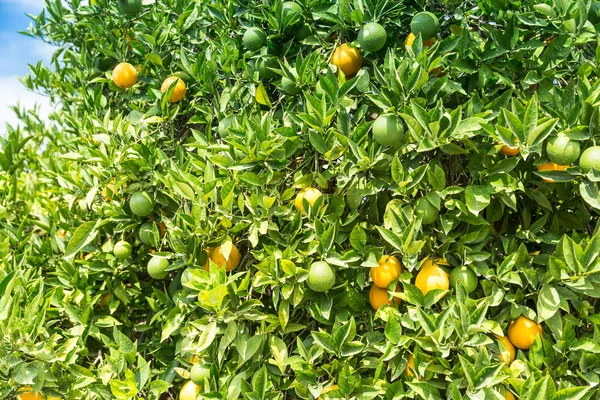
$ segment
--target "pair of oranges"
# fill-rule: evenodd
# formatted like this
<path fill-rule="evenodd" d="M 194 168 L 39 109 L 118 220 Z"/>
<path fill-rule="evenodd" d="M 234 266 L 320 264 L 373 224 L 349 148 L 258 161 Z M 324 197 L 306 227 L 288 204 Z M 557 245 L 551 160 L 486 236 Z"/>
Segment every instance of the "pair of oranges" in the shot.
<path fill-rule="evenodd" d="M 138 71 L 131 63 L 122 62 L 115 67 L 112 73 L 112 78 L 115 85 L 122 89 L 126 89 L 131 87 L 137 83 L 138 79 Z M 187 89 L 184 81 L 180 78 L 174 76 L 170 76 L 164 80 L 161 86 L 161 92 L 167 92 L 174 83 L 175 86 L 172 92 L 170 100 L 172 103 L 181 101 L 184 97 Z"/>

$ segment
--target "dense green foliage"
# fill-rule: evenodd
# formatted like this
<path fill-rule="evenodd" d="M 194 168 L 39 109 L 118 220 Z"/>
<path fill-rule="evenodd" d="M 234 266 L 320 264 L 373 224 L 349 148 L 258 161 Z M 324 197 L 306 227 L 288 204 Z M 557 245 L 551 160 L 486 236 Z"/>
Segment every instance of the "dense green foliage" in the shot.
<path fill-rule="evenodd" d="M 595 27 L 597 6 L 586 0 L 546 0 L 546 4 L 512 0 L 305 0 L 282 4 L 281 0 L 146 1 L 138 14 L 135 1 L 95 0 L 88 7 L 79 0 L 47 0 L 47 9 L 35 18 L 27 34 L 60 46 L 50 66 L 32 64 L 25 86 L 48 94 L 58 107 L 46 122 L 19 111 L 23 126 L 7 128 L 0 145 L 0 398 L 10 398 L 24 385 L 66 399 L 172 399 L 191 378 L 202 387 L 199 399 L 315 399 L 328 386 L 339 385 L 322 398 L 375 399 L 504 399 L 506 389 L 521 399 L 600 399 L 600 236 L 598 232 L 600 157 L 584 152 L 600 139 L 600 54 Z M 337 45 L 357 42 L 359 31 L 370 21 L 385 27 L 387 38 L 379 51 L 363 52 L 363 66 L 355 76 L 346 77 L 328 62 Z M 369 306 L 370 270 L 384 254 L 394 254 L 402 263 L 402 274 L 388 286 L 402 302 L 374 310 Z M 506 347 L 496 340 L 521 314 L 541 324 L 544 332 L 510 364 Z M 425 296 L 414 283 L 423 263 L 437 258 L 448 274 L 456 267 L 449 290 L 431 290 Z M 436 43 L 426 48 L 419 33 L 412 46 L 404 46 L 415 13 L 429 11 L 440 20 Z M 574 160 L 575 149 L 563 156 L 558 134 L 578 143 L 585 157 L 584 174 L 576 161 L 567 169 L 538 172 L 538 165 L 550 162 L 545 147 L 552 140 L 554 160 Z M 138 84 L 123 91 L 112 82 L 112 69 L 120 61 L 139 68 Z M 184 79 L 187 91 L 182 101 L 170 103 L 175 84 L 162 94 L 161 85 L 171 74 Z M 324 195 L 301 199 L 295 207 L 295 195 L 306 187 L 317 187 Z M 230 273 L 222 267 L 238 248 L 240 261 Z M 387 115 L 374 140 L 370 125 L 382 114 Z M 505 157 L 499 149 L 518 143 L 519 154 Z M 410 356 L 414 373 L 404 373 Z M 393 128 L 393 140 L 380 130 Z M 424 21 L 423 32 L 436 33 Z M 195 354 L 200 360 L 190 376 Z"/>

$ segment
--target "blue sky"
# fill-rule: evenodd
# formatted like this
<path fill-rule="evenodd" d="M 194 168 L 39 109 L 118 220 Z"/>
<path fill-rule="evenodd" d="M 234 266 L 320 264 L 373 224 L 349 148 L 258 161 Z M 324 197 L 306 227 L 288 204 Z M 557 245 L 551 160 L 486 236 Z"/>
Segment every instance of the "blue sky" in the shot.
<path fill-rule="evenodd" d="M 0 132 L 4 131 L 4 126 L 6 122 L 14 125 L 17 121 L 13 113 L 8 107 L 18 102 L 26 108 L 33 108 L 36 103 L 40 106 L 40 112 L 42 116 L 47 115 L 51 108 L 46 97 L 29 92 L 23 87 L 16 77 L 26 75 L 28 71 L 27 64 L 34 64 L 41 60 L 48 64 L 54 50 L 52 47 L 42 42 L 17 33 L 20 30 L 26 30 L 30 23 L 30 19 L 24 13 L 31 13 L 37 15 L 44 8 L 44 0 L 0 0 L 0 86 L 2 90 L 0 94 Z"/>

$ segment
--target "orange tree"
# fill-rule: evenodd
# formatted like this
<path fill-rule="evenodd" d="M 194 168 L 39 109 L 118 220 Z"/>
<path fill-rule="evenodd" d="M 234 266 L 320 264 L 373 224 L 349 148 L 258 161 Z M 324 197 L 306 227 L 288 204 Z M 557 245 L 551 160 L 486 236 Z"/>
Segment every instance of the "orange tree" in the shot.
<path fill-rule="evenodd" d="M 597 399 L 600 368 L 600 236 L 598 230 L 600 163 L 600 88 L 595 23 L 600 22 L 600 4 L 589 0 L 530 2 L 511 0 L 224 1 L 138 0 L 50 1 L 25 33 L 59 46 L 50 65 L 33 64 L 23 82 L 28 88 L 46 93 L 57 106 L 46 122 L 17 108 L 22 126 L 8 127 L 0 140 L 0 389 L 2 398 L 147 399 L 375 399 Z"/>

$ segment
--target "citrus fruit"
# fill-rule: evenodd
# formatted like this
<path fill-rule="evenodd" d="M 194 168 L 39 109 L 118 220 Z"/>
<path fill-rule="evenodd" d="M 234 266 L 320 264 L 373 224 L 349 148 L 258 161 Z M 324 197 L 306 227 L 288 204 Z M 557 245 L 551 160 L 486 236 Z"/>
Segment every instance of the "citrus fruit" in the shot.
<path fill-rule="evenodd" d="M 580 167 L 584 173 L 588 173 L 593 168 L 598 171 L 600 171 L 600 146 L 593 146 L 586 149 L 581 155 L 579 162 Z"/>
<path fill-rule="evenodd" d="M 155 279 L 163 279 L 169 274 L 166 270 L 169 266 L 169 262 L 167 259 L 160 257 L 152 257 L 147 265 L 147 271 L 150 276 Z"/>
<path fill-rule="evenodd" d="M 530 348 L 534 342 L 536 337 L 543 334 L 543 328 L 538 324 L 524 316 L 522 314 L 518 319 L 511 322 L 508 328 L 508 337 L 513 345 L 519 349 L 526 350 Z"/>
<path fill-rule="evenodd" d="M 386 42 L 387 34 L 385 28 L 381 25 L 377 23 L 366 23 L 359 32 L 358 37 L 358 41 L 362 49 L 363 49 L 369 52 L 375 52 L 383 48 Z"/>
<path fill-rule="evenodd" d="M 427 198 L 423 197 L 418 200 L 415 207 L 415 214 L 423 214 L 422 221 L 422 225 L 429 225 L 434 223 L 438 217 L 439 211 L 431 204 Z"/>
<path fill-rule="evenodd" d="M 472 293 L 477 287 L 478 283 L 478 279 L 474 271 L 466 266 L 462 266 L 453 269 L 450 274 L 449 280 L 450 284 L 455 289 L 457 284 L 460 280 L 465 287 L 468 293 Z"/>
<path fill-rule="evenodd" d="M 118 3 L 119 10 L 124 14 L 130 16 L 136 16 L 141 11 L 142 7 L 142 0 L 119 0 Z"/>
<path fill-rule="evenodd" d="M 130 257 L 132 253 L 132 248 L 130 244 L 128 242 L 124 241 L 119 241 L 114 245 L 113 249 L 113 253 L 115 257 L 122 260 L 126 259 Z"/>
<path fill-rule="evenodd" d="M 519 148 L 516 142 L 515 141 L 515 145 L 512 147 L 508 145 L 503 145 L 501 149 L 500 148 L 500 153 L 506 156 L 514 156 L 520 152 Z"/>
<path fill-rule="evenodd" d="M 516 354 L 516 350 L 514 346 L 506 336 L 501 336 L 495 335 L 498 340 L 500 352 L 499 356 L 500 360 L 504 362 L 509 365 L 515 360 Z M 505 351 L 509 352 L 508 353 L 508 362 L 501 353 Z M 501 347 L 504 346 L 504 348 Z"/>
<path fill-rule="evenodd" d="M 507 389 L 506 388 L 505 395 L 505 399 L 508 400 L 516 400 L 515 396 Z"/>
<path fill-rule="evenodd" d="M 265 32 L 260 28 L 256 27 L 252 27 L 247 29 L 243 36 L 242 41 L 245 48 L 251 51 L 255 51 L 259 49 L 265 45 L 267 38 Z"/>
<path fill-rule="evenodd" d="M 449 281 L 448 274 L 440 267 L 436 263 L 430 264 L 423 264 L 417 275 L 415 282 L 415 286 L 420 289 L 424 296 L 430 291 L 436 289 L 449 290 Z"/>
<path fill-rule="evenodd" d="M 326 388 L 323 388 L 321 395 L 334 391 L 339 390 L 339 386 L 337 385 L 332 385 Z M 323 400 L 322 397 L 319 397 L 318 400 Z"/>
<path fill-rule="evenodd" d="M 107 293 L 103 295 L 99 303 L 99 307 L 102 308 L 108 305 L 108 304 L 110 300 L 110 295 L 111 294 Z"/>
<path fill-rule="evenodd" d="M 414 356 L 411 354 L 410 353 L 407 359 L 407 364 L 405 368 L 405 373 L 406 375 L 411 377 L 414 376 L 414 372 L 416 372 L 416 369 L 414 360 Z"/>
<path fill-rule="evenodd" d="M 296 80 L 292 80 L 288 78 L 284 76 L 283 75 L 281 85 L 284 92 L 291 95 L 296 95 L 302 92 L 302 89 L 297 85 L 297 81 Z M 294 68 L 290 68 L 290 70 L 294 76 L 298 76 L 296 74 L 296 69 Z"/>
<path fill-rule="evenodd" d="M 395 256 L 389 256 L 385 255 L 378 261 L 379 266 L 371 268 L 370 275 L 375 285 L 381 288 L 387 288 L 389 284 L 400 276 L 402 269 L 400 262 Z"/>
<path fill-rule="evenodd" d="M 177 82 L 173 91 L 171 95 L 170 101 L 171 103 L 178 102 L 183 99 L 186 93 L 186 86 L 183 80 L 177 77 L 172 76 L 165 79 L 161 86 L 161 92 L 163 93 L 168 91 L 171 85 L 175 82 Z"/>
<path fill-rule="evenodd" d="M 220 121 L 219 120 L 218 128 L 217 130 L 220 137 L 224 137 L 228 135 L 228 131 L 230 126 L 232 125 L 234 117 L 233 115 L 229 115 Z"/>
<path fill-rule="evenodd" d="M 158 245 L 158 241 L 154 233 L 155 227 L 155 223 L 151 221 L 148 221 L 143 223 L 140 227 L 139 232 L 139 237 L 142 242 L 147 245 L 156 247 Z"/>
<path fill-rule="evenodd" d="M 334 272 L 330 265 L 323 261 L 319 261 L 313 263 L 310 267 L 308 273 L 307 283 L 310 289 L 317 292 L 326 292 L 334 286 L 336 277 Z"/>
<path fill-rule="evenodd" d="M 554 163 L 561 165 L 569 165 L 578 160 L 581 151 L 579 143 L 570 139 L 567 136 L 559 134 L 548 141 L 546 151 L 549 159 Z"/>
<path fill-rule="evenodd" d="M 228 272 L 234 269 L 239 265 L 241 258 L 240 252 L 236 246 L 233 243 L 228 257 L 225 257 L 222 246 L 219 246 L 211 250 L 209 254 L 211 260 L 221 268 L 225 267 L 227 272 Z"/>
<path fill-rule="evenodd" d="M 150 196 L 145 192 L 141 191 L 133 194 L 129 201 L 130 208 L 133 213 L 138 216 L 144 217 L 150 215 L 152 212 L 154 207 L 154 203 Z"/>
<path fill-rule="evenodd" d="M 422 43 L 423 47 L 430 47 L 434 45 L 437 41 L 438 40 L 434 37 L 426 40 L 422 40 Z M 405 45 L 409 47 L 413 47 L 412 46 L 416 37 L 413 33 L 410 33 L 407 37 L 405 41 Z"/>
<path fill-rule="evenodd" d="M 41 393 L 34 393 L 32 387 L 24 387 L 19 391 L 20 393 L 17 397 L 18 400 L 43 400 Z"/>
<path fill-rule="evenodd" d="M 427 40 L 435 37 L 438 32 L 439 26 L 439 21 L 437 17 L 433 14 L 429 12 L 418 12 L 412 19 L 410 25 L 410 30 L 415 36 L 420 33 L 423 40 Z"/>
<path fill-rule="evenodd" d="M 196 362 L 191 368 L 190 373 L 191 381 L 195 383 L 196 385 L 200 385 L 204 384 L 204 380 L 209 379 L 211 375 L 210 366 L 200 362 Z"/>
<path fill-rule="evenodd" d="M 180 392 L 179 399 L 180 400 L 195 400 L 197 396 L 201 389 L 201 386 L 196 385 L 195 383 L 190 380 L 184 384 Z"/>
<path fill-rule="evenodd" d="M 345 43 L 340 46 L 336 48 L 331 58 L 331 63 L 337 67 L 340 70 L 347 76 L 351 76 L 359 71 L 362 65 L 362 57 L 358 49 L 354 47 L 351 47 Z"/>
<path fill-rule="evenodd" d="M 125 89 L 129 88 L 136 84 L 138 79 L 138 73 L 135 67 L 131 64 L 124 62 L 117 65 L 113 70 L 112 75 L 113 83 L 120 88 Z"/>
<path fill-rule="evenodd" d="M 269 68 L 277 69 L 279 68 L 279 64 L 276 57 L 270 56 L 266 56 L 264 57 L 260 57 L 256 62 L 256 68 L 259 73 L 259 76 L 264 79 L 270 79 L 276 77 L 278 73 L 276 73 Z"/>
<path fill-rule="evenodd" d="M 402 299 L 395 297 L 390 301 L 388 291 L 386 288 L 381 288 L 376 285 L 372 285 L 369 294 L 369 301 L 374 310 L 378 310 L 382 306 L 387 304 L 391 306 L 399 305 Z M 395 291 L 400 291 L 399 285 L 397 286 Z"/>
<path fill-rule="evenodd" d="M 404 134 L 404 126 L 401 120 L 397 116 L 390 114 L 379 115 L 372 125 L 372 134 L 375 141 L 384 146 L 390 146 L 395 147 L 399 146 Z"/>
<path fill-rule="evenodd" d="M 306 199 L 309 204 L 313 206 L 317 199 L 323 195 L 317 188 L 307 187 L 298 193 L 295 199 L 295 205 L 296 209 L 302 213 L 302 215 L 306 215 L 306 211 L 304 210 L 303 203 L 303 199 Z"/>
<path fill-rule="evenodd" d="M 302 7 L 298 4 L 297 3 L 292 1 L 287 1 L 289 2 L 284 2 L 282 5 L 282 9 L 284 18 L 293 18 L 302 14 Z"/>
<path fill-rule="evenodd" d="M 542 172 L 545 171 L 563 171 L 565 170 L 570 166 L 566 165 L 559 165 L 557 164 L 552 162 L 548 162 L 548 163 L 538 165 L 537 167 L 538 171 Z M 554 183 L 555 182 L 553 179 L 549 178 L 543 178 L 543 180 L 550 183 Z"/>

